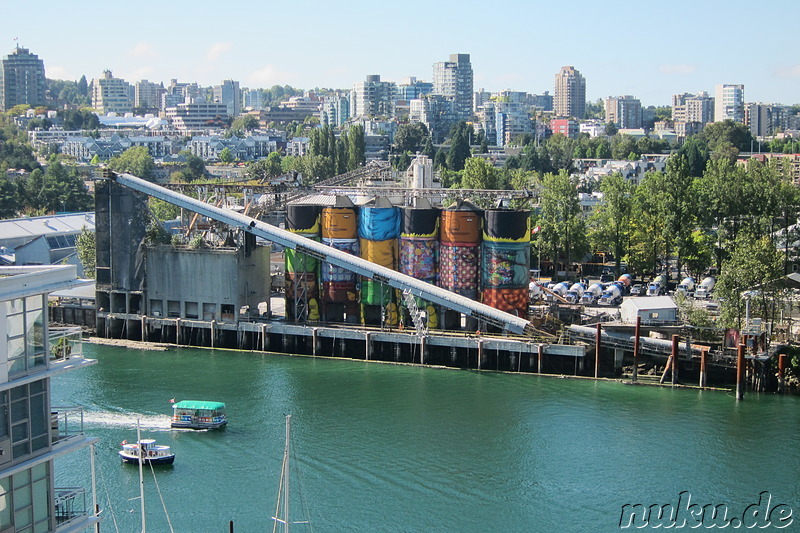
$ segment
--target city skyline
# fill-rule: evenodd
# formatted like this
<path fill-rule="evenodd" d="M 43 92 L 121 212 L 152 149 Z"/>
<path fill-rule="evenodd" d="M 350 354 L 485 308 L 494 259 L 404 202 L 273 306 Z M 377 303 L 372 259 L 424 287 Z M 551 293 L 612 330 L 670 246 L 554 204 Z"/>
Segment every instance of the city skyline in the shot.
<path fill-rule="evenodd" d="M 8 20 L 18 21 L 0 52 L 5 57 L 18 43 L 43 59 L 48 79 L 100 78 L 105 68 L 132 83 L 143 79 L 167 83 L 173 78 L 210 87 L 230 78 L 246 88 L 269 87 L 277 83 L 304 89 L 323 87 L 350 90 L 354 83 L 374 73 L 384 80 L 399 82 L 409 76 L 432 82 L 434 64 L 454 54 L 469 54 L 475 76 L 474 88 L 495 92 L 508 89 L 540 94 L 554 91 L 553 78 L 563 65 L 573 65 L 585 77 L 587 100 L 630 94 L 640 99 L 643 105 L 669 105 L 672 94 L 712 91 L 719 84 L 744 84 L 746 102 L 800 103 L 800 59 L 796 58 L 792 23 L 800 7 L 790 0 L 767 0 L 758 9 L 768 14 L 769 45 L 761 49 L 754 45 L 757 27 L 749 14 L 754 5 L 736 0 L 721 8 L 678 0 L 667 9 L 615 0 L 601 6 L 580 0 L 569 4 L 535 5 L 513 0 L 494 12 L 484 5 L 447 2 L 430 4 L 412 0 L 399 7 L 350 2 L 333 4 L 311 0 L 296 14 L 288 4 L 254 3 L 224 14 L 231 19 L 222 25 L 218 4 L 181 2 L 166 4 L 145 0 L 137 5 L 136 13 L 158 13 L 158 20 L 144 17 L 124 26 L 114 21 L 131 19 L 130 7 L 93 1 L 82 3 L 83 10 L 53 2 L 33 25 L 20 23 L 31 16 L 27 7 L 17 2 L 3 7 Z M 72 32 L 96 32 L 96 41 L 65 36 L 65 27 Z M 476 39 L 476 29 L 492 27 L 503 31 L 486 30 L 486 39 Z M 743 47 L 743 35 L 754 35 L 753 43 Z M 493 13 L 499 24 L 486 25 Z"/>

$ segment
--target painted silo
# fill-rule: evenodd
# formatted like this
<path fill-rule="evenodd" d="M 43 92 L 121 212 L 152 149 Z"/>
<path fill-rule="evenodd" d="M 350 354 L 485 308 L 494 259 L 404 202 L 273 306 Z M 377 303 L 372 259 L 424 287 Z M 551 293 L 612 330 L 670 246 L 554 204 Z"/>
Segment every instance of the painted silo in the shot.
<path fill-rule="evenodd" d="M 432 284 L 436 284 L 439 240 L 440 209 L 431 207 L 429 202 L 423 199 L 418 201 L 416 207 L 407 207 L 402 209 L 401 224 L 401 231 L 399 241 L 399 272 Z M 417 298 L 417 306 L 423 310 L 427 310 L 429 328 L 434 323 L 438 323 L 438 319 L 429 303 Z"/>
<path fill-rule="evenodd" d="M 477 300 L 480 280 L 479 276 L 480 268 L 480 250 L 482 222 L 482 211 L 472 204 L 466 201 L 460 201 L 441 212 L 440 246 L 439 251 L 438 274 L 438 282 L 439 286 L 455 293 Z"/>
<path fill-rule="evenodd" d="M 487 210 L 484 214 L 484 225 L 481 259 L 482 302 L 501 310 L 525 317 L 528 312 L 528 287 L 530 280 L 530 210 Z"/>
<path fill-rule="evenodd" d="M 349 322 L 358 322 L 358 307 L 357 292 L 356 288 L 357 276 L 354 272 L 327 262 L 322 261 L 320 276 L 322 290 L 321 295 L 325 320 L 333 322 L 340 322 L 344 317 Z M 349 254 L 358 255 L 358 215 L 352 201 L 345 196 L 337 196 L 335 205 L 322 207 L 321 218 L 322 243 Z"/>
<path fill-rule="evenodd" d="M 323 243 L 336 249 L 354 255 L 359 255 L 359 247 L 357 229 L 357 215 L 355 207 L 346 197 L 337 197 L 337 205 L 323 207 L 321 215 L 321 230 Z M 322 261 L 320 278 L 322 282 L 321 294 L 323 302 L 338 303 L 356 302 L 356 274 L 349 270 Z"/>
<path fill-rule="evenodd" d="M 319 288 L 318 284 L 319 262 L 316 258 L 287 248 L 284 253 L 285 261 L 285 287 L 286 313 L 287 319 L 302 321 L 319 319 Z M 320 216 L 321 206 L 315 205 L 289 204 L 287 208 L 286 223 L 286 229 L 291 232 L 316 241 L 320 241 Z"/>
<path fill-rule="evenodd" d="M 400 212 L 387 198 L 377 198 L 373 205 L 366 205 L 361 207 L 359 213 L 358 229 L 360 252 L 362 258 L 390 269 L 396 270 L 398 259 L 398 238 L 400 234 Z M 360 299 L 362 306 L 362 322 L 367 323 L 380 323 L 388 317 L 397 317 L 396 308 L 387 313 L 382 313 L 382 306 L 397 306 L 393 302 L 394 291 L 389 285 L 380 283 L 367 278 L 362 278 L 360 286 Z M 390 326 L 397 325 L 389 323 Z"/>

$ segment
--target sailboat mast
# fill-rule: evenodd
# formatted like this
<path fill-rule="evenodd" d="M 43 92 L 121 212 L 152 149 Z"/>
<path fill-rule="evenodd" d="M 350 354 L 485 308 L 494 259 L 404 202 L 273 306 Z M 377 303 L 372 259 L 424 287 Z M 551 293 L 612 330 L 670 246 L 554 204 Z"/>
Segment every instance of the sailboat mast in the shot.
<path fill-rule="evenodd" d="M 143 458 L 139 420 L 137 418 L 137 440 L 138 462 L 139 471 L 140 493 L 141 515 L 141 533 L 146 533 L 146 528 L 145 506 L 144 491 L 143 468 Z"/>
<path fill-rule="evenodd" d="M 284 532 L 289 533 L 290 516 L 289 513 L 289 492 L 290 470 L 289 466 L 290 462 L 290 442 L 291 420 L 291 415 L 286 415 L 286 436 L 284 456 L 284 470 L 283 474 L 284 478 L 284 500 L 283 504 L 284 510 Z"/>

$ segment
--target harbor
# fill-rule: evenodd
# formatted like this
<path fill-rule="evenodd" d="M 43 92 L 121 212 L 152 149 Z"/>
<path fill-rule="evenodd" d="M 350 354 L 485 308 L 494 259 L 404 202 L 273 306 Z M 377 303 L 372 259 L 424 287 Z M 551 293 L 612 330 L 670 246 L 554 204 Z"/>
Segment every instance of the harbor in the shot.
<path fill-rule="evenodd" d="M 532 524 L 540 531 L 610 531 L 618 529 L 621 507 L 647 496 L 647 503 L 662 504 L 675 500 L 681 491 L 690 491 L 695 502 L 723 504 L 739 512 L 758 500 L 758 492 L 770 490 L 774 503 L 800 506 L 796 483 L 800 453 L 792 443 L 798 439 L 798 397 L 753 393 L 746 402 L 733 402 L 731 393 L 629 386 L 619 382 L 564 379 L 333 359 L 299 357 L 215 349 L 172 348 L 164 352 L 85 344 L 84 352 L 99 363 L 84 371 L 53 381 L 53 405 L 83 405 L 86 432 L 100 439 L 96 452 L 98 499 L 104 513 L 103 531 L 136 531 L 139 523 L 138 469 L 121 465 L 117 452 L 121 441 L 135 439 L 137 418 L 141 420 L 142 436 L 170 446 L 177 457 L 174 466 L 155 472 L 175 532 L 226 533 L 232 520 L 236 532 L 263 531 L 272 527 L 283 453 L 285 414 L 293 414 L 292 519 L 310 521 L 314 531 L 529 531 Z M 171 398 L 221 398 L 227 403 L 229 423 L 223 431 L 170 430 Z M 145 481 L 148 527 L 154 531 L 168 531 L 163 507 L 148 469 Z M 64 486 L 88 480 L 88 471 L 65 465 L 59 472 Z M 779 462 L 752 452 L 765 447 L 781 450 Z M 295 525 L 295 531 L 307 531 L 309 526 Z"/>

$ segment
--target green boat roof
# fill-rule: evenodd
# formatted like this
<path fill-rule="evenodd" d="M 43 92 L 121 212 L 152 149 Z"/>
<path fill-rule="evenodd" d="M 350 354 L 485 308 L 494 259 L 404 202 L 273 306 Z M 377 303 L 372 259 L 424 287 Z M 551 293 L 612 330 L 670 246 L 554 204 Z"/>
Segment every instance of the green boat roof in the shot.
<path fill-rule="evenodd" d="M 221 402 L 188 400 L 184 400 L 173 404 L 173 409 L 187 409 L 210 410 L 219 410 L 225 408 L 225 403 Z"/>

